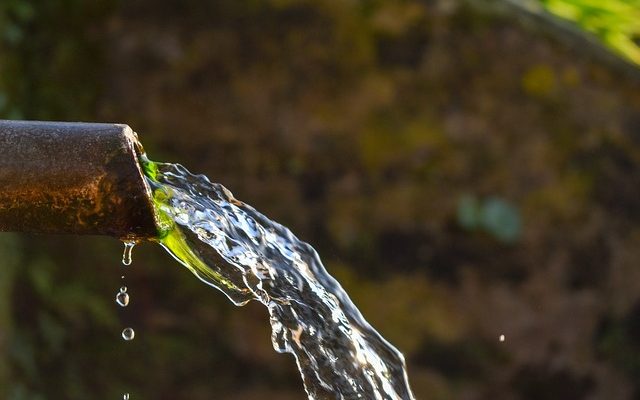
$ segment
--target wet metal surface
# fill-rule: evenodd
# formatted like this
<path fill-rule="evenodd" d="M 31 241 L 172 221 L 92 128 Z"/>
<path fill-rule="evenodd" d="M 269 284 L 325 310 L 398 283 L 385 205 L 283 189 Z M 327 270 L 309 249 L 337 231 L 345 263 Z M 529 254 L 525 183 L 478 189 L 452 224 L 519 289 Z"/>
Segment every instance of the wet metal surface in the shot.
<path fill-rule="evenodd" d="M 156 236 L 156 230 L 150 197 L 150 190 L 143 178 L 137 158 L 136 135 L 127 125 L 111 124 L 15 121 L 0 120 L 0 231 L 13 231 L 39 233 L 59 233 L 108 235 L 120 238 L 148 238 Z"/>

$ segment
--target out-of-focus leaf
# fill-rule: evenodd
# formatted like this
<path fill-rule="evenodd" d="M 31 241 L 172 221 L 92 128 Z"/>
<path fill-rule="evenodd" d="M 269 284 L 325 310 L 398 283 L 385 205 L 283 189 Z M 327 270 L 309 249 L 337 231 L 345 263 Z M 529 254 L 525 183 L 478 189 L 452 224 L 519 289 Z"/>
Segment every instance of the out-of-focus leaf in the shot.
<path fill-rule="evenodd" d="M 558 16 L 572 21 L 584 29 L 599 37 L 612 50 L 635 63 L 640 65 L 640 45 L 636 42 L 640 32 L 640 0 L 541 0 L 542 4 L 546 7 L 548 11 Z"/>
<path fill-rule="evenodd" d="M 458 200 L 457 215 L 457 220 L 459 225 L 464 228 L 470 230 L 477 228 L 479 226 L 481 219 L 481 210 L 479 202 L 475 196 L 465 195 Z"/>
<path fill-rule="evenodd" d="M 516 241 L 519 237 L 521 232 L 521 223 L 520 216 L 517 209 L 502 199 L 496 198 L 491 198 L 485 201 L 482 210 L 482 223 L 484 228 L 499 240 L 509 243 Z"/>

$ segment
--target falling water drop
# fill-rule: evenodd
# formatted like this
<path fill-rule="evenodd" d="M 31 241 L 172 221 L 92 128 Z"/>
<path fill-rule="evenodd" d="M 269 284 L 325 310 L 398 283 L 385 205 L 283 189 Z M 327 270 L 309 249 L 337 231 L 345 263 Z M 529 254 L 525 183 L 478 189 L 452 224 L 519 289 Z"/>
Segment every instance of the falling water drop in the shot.
<path fill-rule="evenodd" d="M 135 335 L 135 333 L 133 329 L 131 328 L 125 328 L 122 332 L 122 338 L 126 341 L 130 341 L 134 339 Z"/>
<path fill-rule="evenodd" d="M 122 286 L 116 296 L 116 302 L 122 307 L 126 307 L 129 303 L 129 296 L 127 292 L 127 286 Z"/>
<path fill-rule="evenodd" d="M 130 265 L 132 262 L 132 252 L 133 248 L 136 244 L 136 241 L 132 241 L 128 240 L 130 241 L 124 241 L 124 248 L 122 260 L 122 264 L 126 266 Z"/>
<path fill-rule="evenodd" d="M 503 334 L 502 333 L 499 337 L 499 341 L 502 342 L 506 341 L 505 340 L 505 335 Z"/>

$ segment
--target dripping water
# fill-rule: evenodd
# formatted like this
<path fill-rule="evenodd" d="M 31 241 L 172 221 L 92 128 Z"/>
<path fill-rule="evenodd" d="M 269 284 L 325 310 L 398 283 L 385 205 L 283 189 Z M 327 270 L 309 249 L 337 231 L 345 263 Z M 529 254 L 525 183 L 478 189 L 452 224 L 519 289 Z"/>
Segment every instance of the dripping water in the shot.
<path fill-rule="evenodd" d="M 135 248 L 136 243 L 135 241 L 127 240 L 125 241 L 124 242 L 124 247 L 122 259 L 122 265 L 127 266 L 131 265 L 132 261 L 132 253 L 134 246 Z"/>
<path fill-rule="evenodd" d="M 126 341 L 130 341 L 134 339 L 135 337 L 135 332 L 132 328 L 128 327 L 123 330 L 121 334 L 122 338 Z"/>
<path fill-rule="evenodd" d="M 124 240 L 124 248 L 122 258 L 122 262 L 123 266 L 129 266 L 132 262 L 132 252 L 136 242 L 129 240 Z M 126 286 L 121 286 L 116 295 L 115 300 L 118 305 L 122 307 L 127 307 L 130 300 L 129 294 L 127 293 L 128 289 Z M 135 331 L 132 328 L 128 327 L 121 332 L 121 337 L 126 341 L 130 341 L 134 339 L 135 335 Z M 129 393 L 123 393 L 123 400 L 129 400 L 130 397 Z M 121 279 L 125 280 L 125 275 L 121 275 Z"/>
<path fill-rule="evenodd" d="M 128 306 L 129 302 L 129 295 L 127 292 L 127 288 L 126 286 L 122 286 L 116 295 L 116 303 L 122 307 L 124 307 Z"/>

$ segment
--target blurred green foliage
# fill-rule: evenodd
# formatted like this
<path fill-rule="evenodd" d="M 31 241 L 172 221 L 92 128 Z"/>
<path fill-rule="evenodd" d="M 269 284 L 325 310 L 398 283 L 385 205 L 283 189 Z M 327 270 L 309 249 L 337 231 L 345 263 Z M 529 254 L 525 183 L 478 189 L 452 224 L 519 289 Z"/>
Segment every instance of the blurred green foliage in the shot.
<path fill-rule="evenodd" d="M 514 207 L 504 200 L 494 197 L 487 199 L 481 203 L 473 196 L 465 195 L 460 198 L 458 204 L 457 216 L 459 224 L 466 229 L 471 230 L 482 229 L 489 233 L 499 240 L 508 243 L 516 241 L 521 233 L 521 222 L 519 212 Z"/>
<path fill-rule="evenodd" d="M 0 48 L 2 55 L 0 85 L 0 104 L 4 98 L 4 107 L 0 107 L 0 115 L 12 119 L 67 119 L 74 120 L 81 119 L 94 109 L 97 96 L 101 89 L 104 64 L 103 49 L 106 38 L 97 28 L 117 5 L 117 0 L 100 0 L 88 2 L 80 0 L 58 0 L 53 2 L 42 0 L 5 0 L 0 5 Z"/>
<path fill-rule="evenodd" d="M 587 31 L 595 35 L 614 51 L 636 64 L 640 65 L 640 0 L 539 0 L 551 13 L 574 22 Z"/>
<path fill-rule="evenodd" d="M 152 159 L 184 163 L 190 170 L 208 175 L 318 248 L 330 272 L 338 277 L 368 320 L 405 353 L 417 398 L 624 399 L 640 396 L 638 373 L 640 304 L 640 212 L 636 202 L 640 195 L 640 82 L 514 19 L 469 7 L 466 1 L 210 1 L 8 0 L 0 3 L 0 113 L 2 117 L 125 122 L 137 130 Z M 128 391 L 134 399 L 304 399 L 292 358 L 276 354 L 270 346 L 267 312 L 254 303 L 237 310 L 220 294 L 193 278 L 154 244 L 136 247 L 132 269 L 119 267 L 121 243 L 109 238 L 0 235 L 0 389 L 8 390 L 7 400 L 117 398 Z M 131 305 L 122 312 L 113 301 L 125 271 Z M 136 340 L 125 344 L 118 338 L 124 325 L 136 328 Z"/>

